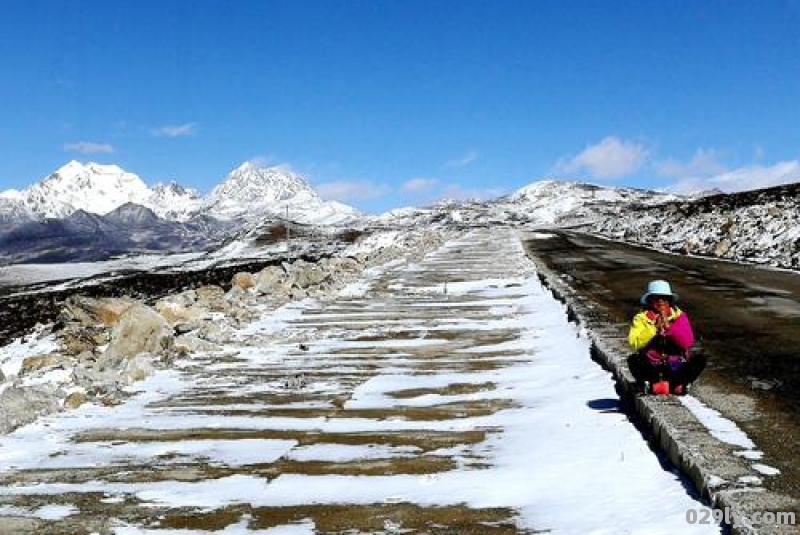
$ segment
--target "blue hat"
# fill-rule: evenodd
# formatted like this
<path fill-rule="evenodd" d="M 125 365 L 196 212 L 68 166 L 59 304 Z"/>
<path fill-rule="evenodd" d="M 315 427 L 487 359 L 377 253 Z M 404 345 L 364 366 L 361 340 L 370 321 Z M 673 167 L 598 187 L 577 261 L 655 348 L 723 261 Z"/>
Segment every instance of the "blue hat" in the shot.
<path fill-rule="evenodd" d="M 666 281 L 662 280 L 656 280 L 649 282 L 646 293 L 642 294 L 640 301 L 643 305 L 647 304 L 647 299 L 651 296 L 656 295 L 669 297 L 672 302 L 676 302 L 679 298 L 678 294 L 672 292 L 670 284 Z"/>

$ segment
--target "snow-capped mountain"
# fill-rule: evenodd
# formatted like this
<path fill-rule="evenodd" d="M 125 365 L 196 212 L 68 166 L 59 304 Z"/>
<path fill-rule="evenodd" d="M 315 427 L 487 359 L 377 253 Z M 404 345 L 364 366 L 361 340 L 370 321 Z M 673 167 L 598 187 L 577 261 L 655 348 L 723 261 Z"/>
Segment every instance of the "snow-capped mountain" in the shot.
<path fill-rule="evenodd" d="M 305 223 L 314 223 L 318 224 L 335 223 L 354 218 L 359 214 L 356 210 L 344 204 L 332 201 L 323 201 L 300 175 L 278 167 L 266 168 L 247 162 L 236 169 L 219 185 L 210 193 L 203 205 L 203 210 L 219 219 L 232 219 L 239 218 L 252 220 L 271 215 Z"/>
<path fill-rule="evenodd" d="M 66 217 L 79 210 L 98 215 L 104 215 L 127 203 L 134 203 L 148 208 L 164 219 L 185 220 L 189 218 L 192 210 L 197 208 L 200 203 L 196 192 L 184 189 L 176 184 L 155 186 L 151 189 L 135 174 L 127 172 L 115 165 L 103 165 L 94 163 L 82 164 L 76 161 L 71 161 L 43 180 L 20 191 L 10 190 L 0 193 L 0 222 L 17 223 L 29 220 L 57 219 Z"/>
<path fill-rule="evenodd" d="M 203 200 L 194 189 L 185 189 L 176 182 L 172 182 L 168 184 L 157 184 L 151 188 L 151 194 L 143 204 L 160 217 L 164 219 L 176 221 L 186 221 L 192 218 L 197 213 L 202 211 L 203 204 Z"/>
<path fill-rule="evenodd" d="M 20 192 L 20 199 L 28 213 L 34 218 L 62 218 L 68 216 L 77 210 L 83 210 L 91 213 L 102 214 L 112 211 L 119 206 L 128 202 L 145 204 L 151 193 L 146 184 L 136 175 L 124 171 L 116 165 L 102 165 L 91 163 L 84 165 L 75 161 L 71 161 L 40 182 L 31 186 Z"/>
<path fill-rule="evenodd" d="M 279 168 L 262 168 L 250 163 L 240 166 L 205 198 L 175 182 L 148 187 L 137 175 L 125 171 L 116 165 L 84 164 L 72 161 L 41 181 L 21 191 L 11 190 L 0 193 L 0 264 L 24 262 L 95 260 L 133 252 L 154 252 L 203 251 L 225 242 L 241 230 L 287 217 L 294 222 L 313 224 L 332 224 L 354 219 L 358 214 L 354 209 L 340 203 L 324 201 L 299 175 Z"/>
<path fill-rule="evenodd" d="M 364 231 L 405 227 L 510 225 L 531 228 L 581 227 L 593 233 L 676 251 L 797 268 L 800 262 L 799 251 L 800 184 L 756 192 L 681 196 L 639 189 L 600 186 L 566 180 L 540 180 L 505 197 L 490 201 L 443 201 L 429 207 L 400 209 L 377 216 L 364 216 L 342 203 L 324 201 L 301 176 L 286 169 L 245 163 L 234 170 L 205 198 L 174 183 L 149 187 L 137 176 L 113 165 L 83 164 L 72 161 L 37 184 L 20 191 L 10 190 L 0 193 L 0 263 L 32 261 L 52 258 L 78 260 L 131 252 L 207 250 L 224 245 L 235 249 L 238 242 L 255 248 L 264 234 L 285 219 L 304 225 L 344 224 Z M 322 236 L 328 232 L 316 227 L 311 233 Z"/>
<path fill-rule="evenodd" d="M 251 163 L 246 163 L 237 168 L 204 199 L 193 189 L 185 189 L 175 182 L 148 187 L 140 177 L 115 165 L 87 164 L 71 161 L 41 181 L 21 191 L 11 190 L 0 193 L 0 223 L 20 223 L 25 221 L 64 218 L 78 210 L 103 216 L 127 203 L 134 203 L 152 210 L 159 218 L 183 222 L 204 214 L 222 220 L 242 219 L 251 220 L 271 216 L 318 224 L 336 223 L 356 217 L 359 212 L 341 203 L 322 200 L 301 176 L 278 167 L 264 168 Z"/>

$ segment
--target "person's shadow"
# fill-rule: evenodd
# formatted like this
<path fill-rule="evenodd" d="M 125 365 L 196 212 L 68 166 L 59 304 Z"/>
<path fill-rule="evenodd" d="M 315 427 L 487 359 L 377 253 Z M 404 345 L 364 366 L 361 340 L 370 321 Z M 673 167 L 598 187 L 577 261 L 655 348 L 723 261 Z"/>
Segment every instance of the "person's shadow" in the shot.
<path fill-rule="evenodd" d="M 599 399 L 591 400 L 587 402 L 587 406 L 602 413 L 622 413 L 624 412 L 621 406 L 619 399 L 611 398 L 603 398 Z"/>

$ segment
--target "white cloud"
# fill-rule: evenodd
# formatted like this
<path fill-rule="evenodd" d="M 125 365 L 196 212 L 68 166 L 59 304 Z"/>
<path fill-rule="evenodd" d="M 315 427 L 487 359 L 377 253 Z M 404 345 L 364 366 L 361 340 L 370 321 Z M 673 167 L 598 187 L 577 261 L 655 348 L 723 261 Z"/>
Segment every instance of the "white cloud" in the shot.
<path fill-rule="evenodd" d="M 77 152 L 84 154 L 108 154 L 116 152 L 111 144 L 82 141 L 80 142 L 70 143 L 64 144 L 64 151 Z"/>
<path fill-rule="evenodd" d="M 570 158 L 559 160 L 555 167 L 556 172 L 570 174 L 585 171 L 594 179 L 609 179 L 618 178 L 629 175 L 639 170 L 646 162 L 648 158 L 648 151 L 643 144 L 625 141 L 610 135 L 594 145 L 589 146 L 580 153 Z"/>
<path fill-rule="evenodd" d="M 181 125 L 167 125 L 152 130 L 153 135 L 157 137 L 166 137 L 173 138 L 191 136 L 196 134 L 199 126 L 195 123 L 188 123 Z"/>
<path fill-rule="evenodd" d="M 793 160 L 776 163 L 770 166 L 755 165 L 743 167 L 725 172 L 709 177 L 688 177 L 680 180 L 665 189 L 677 193 L 690 193 L 717 188 L 726 192 L 744 191 L 769 187 L 789 183 L 800 182 L 800 161 Z"/>
<path fill-rule="evenodd" d="M 450 160 L 446 162 L 445 167 L 464 167 L 471 164 L 477 160 L 479 156 L 479 152 L 473 149 L 464 155 L 458 158 Z"/>
<path fill-rule="evenodd" d="M 719 175 L 727 171 L 726 167 L 718 161 L 718 153 L 712 149 L 701 149 L 696 151 L 690 161 L 686 162 L 682 162 L 676 159 L 669 159 L 659 163 L 656 166 L 656 170 L 661 175 L 680 179 L 709 177 Z"/>
<path fill-rule="evenodd" d="M 377 199 L 385 196 L 392 190 L 387 184 L 378 184 L 363 180 L 361 181 L 337 181 L 320 184 L 315 188 L 321 197 L 328 200 L 334 200 L 343 202 L 357 200 L 366 200 Z"/>
<path fill-rule="evenodd" d="M 406 181 L 401 187 L 401 192 L 408 194 L 416 194 L 428 191 L 434 188 L 438 183 L 438 179 L 422 178 L 416 178 Z"/>
<path fill-rule="evenodd" d="M 480 201 L 494 199 L 509 193 L 505 190 L 500 188 L 465 188 L 459 184 L 449 184 L 444 190 L 442 194 L 442 198 L 462 201 L 469 200 L 478 200 Z"/>

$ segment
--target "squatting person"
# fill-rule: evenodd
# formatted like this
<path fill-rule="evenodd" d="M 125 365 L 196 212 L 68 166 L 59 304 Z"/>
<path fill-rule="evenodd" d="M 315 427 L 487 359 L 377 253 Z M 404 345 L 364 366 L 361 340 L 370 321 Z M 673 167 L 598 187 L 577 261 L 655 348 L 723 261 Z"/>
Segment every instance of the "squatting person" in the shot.
<path fill-rule="evenodd" d="M 628 337 L 630 346 L 635 352 L 630 357 L 628 362 L 630 370 L 636 380 L 640 391 L 646 394 L 651 392 L 652 385 L 661 381 L 668 381 L 671 393 L 678 395 L 686 394 L 692 382 L 699 376 L 707 363 L 703 353 L 692 354 L 691 349 L 696 340 L 687 314 L 677 307 L 678 295 L 672 291 L 670 284 L 662 279 L 649 282 L 646 292 L 640 298 L 643 309 L 633 318 Z"/>

